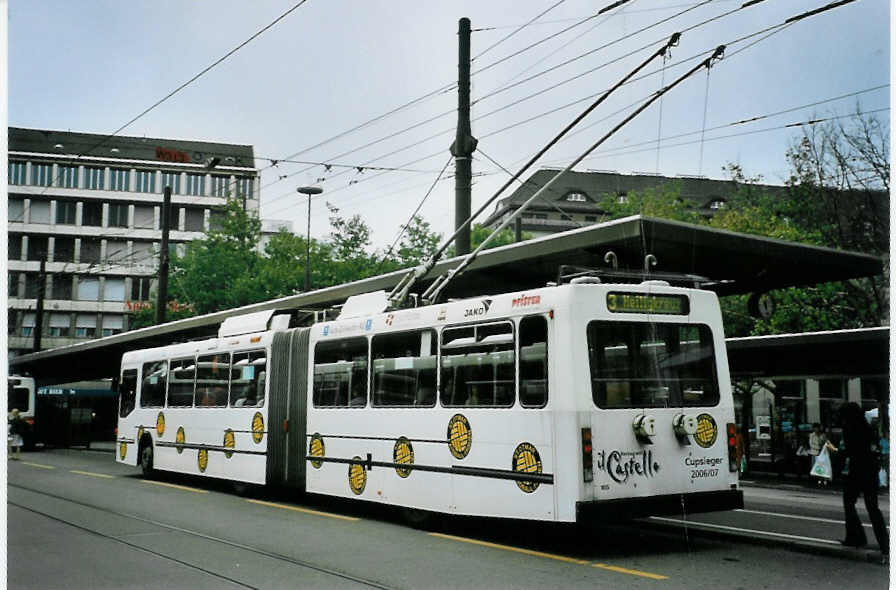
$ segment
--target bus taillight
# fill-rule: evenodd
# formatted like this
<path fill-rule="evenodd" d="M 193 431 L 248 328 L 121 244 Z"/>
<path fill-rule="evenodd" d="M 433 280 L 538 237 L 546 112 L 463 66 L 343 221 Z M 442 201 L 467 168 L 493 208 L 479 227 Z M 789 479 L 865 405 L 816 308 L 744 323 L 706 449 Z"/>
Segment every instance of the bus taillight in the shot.
<path fill-rule="evenodd" d="M 593 482 L 593 468 L 592 453 L 593 449 L 592 444 L 592 436 L 590 428 L 581 428 L 582 438 L 583 475 L 584 482 Z"/>
<path fill-rule="evenodd" d="M 734 472 L 738 470 L 737 459 L 737 438 L 736 427 L 734 423 L 727 423 L 726 427 L 728 448 L 729 467 L 729 471 Z"/>

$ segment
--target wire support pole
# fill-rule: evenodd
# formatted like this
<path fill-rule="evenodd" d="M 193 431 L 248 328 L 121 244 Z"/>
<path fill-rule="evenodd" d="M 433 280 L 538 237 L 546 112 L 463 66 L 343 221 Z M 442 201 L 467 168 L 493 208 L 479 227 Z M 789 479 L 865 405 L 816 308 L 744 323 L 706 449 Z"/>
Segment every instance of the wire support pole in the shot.
<path fill-rule="evenodd" d="M 533 156 L 484 203 L 480 206 L 478 210 L 467 218 L 461 227 L 457 229 L 453 235 L 447 239 L 425 264 L 411 273 L 397 285 L 390 296 L 393 305 L 399 305 L 403 302 L 414 282 L 423 278 L 430 272 L 447 248 L 455 239 L 461 229 L 467 227 L 509 187 L 551 148 L 562 139 L 565 135 L 622 86 L 658 57 L 664 56 L 670 48 L 677 45 L 680 40 L 680 33 L 674 33 L 669 39 L 666 44 L 655 52 L 600 96 L 587 108 L 575 118 L 551 140 Z"/>
<path fill-rule="evenodd" d="M 521 206 L 511 214 L 470 254 L 456 267 L 447 274 L 439 277 L 422 296 L 423 301 L 435 302 L 443 289 L 454 277 L 460 274 L 472 263 L 493 237 L 506 227 L 536 199 L 546 192 L 564 175 L 624 126 L 666 93 L 702 68 L 709 68 L 713 62 L 723 57 L 725 46 L 720 44 L 715 50 L 712 55 L 701 62 L 682 75 L 668 86 L 659 91 L 641 106 L 615 126 L 607 133 L 580 155 L 563 170 L 556 175 L 534 194 Z"/>

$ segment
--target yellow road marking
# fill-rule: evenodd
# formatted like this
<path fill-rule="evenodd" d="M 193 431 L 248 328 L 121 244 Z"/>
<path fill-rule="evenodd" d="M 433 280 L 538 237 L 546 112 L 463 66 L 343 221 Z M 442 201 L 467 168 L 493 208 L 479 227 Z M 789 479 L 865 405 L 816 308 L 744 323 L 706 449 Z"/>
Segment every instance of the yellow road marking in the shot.
<path fill-rule="evenodd" d="M 604 569 L 620 573 L 650 578 L 659 580 L 668 579 L 668 576 L 637 570 L 628 569 L 616 566 L 614 566 L 598 563 L 593 565 L 593 567 Z"/>
<path fill-rule="evenodd" d="M 587 560 L 583 560 L 555 554 L 548 553 L 500 544 L 473 539 L 438 533 L 429 533 L 429 535 L 446 539 L 499 549 L 535 556 L 584 565 L 590 564 Z"/>
<path fill-rule="evenodd" d="M 76 470 L 72 470 L 69 472 L 77 474 L 90 476 L 95 477 L 112 479 L 115 478 L 114 476 L 105 474 L 95 473 L 84 471 Z"/>
<path fill-rule="evenodd" d="M 40 468 L 47 469 L 55 469 L 55 467 L 54 466 L 46 465 L 35 463 L 22 461 L 22 464 Z"/>
<path fill-rule="evenodd" d="M 182 490 L 197 493 L 208 493 L 208 491 L 170 483 L 155 481 L 147 480 L 143 480 L 144 483 L 148 483 Z"/>
<path fill-rule="evenodd" d="M 359 521 L 360 519 L 355 517 L 351 517 L 314 510 L 310 509 L 263 501 L 258 500 L 248 499 L 247 502 L 267 506 L 279 508 L 310 514 L 344 520 L 349 521 Z"/>

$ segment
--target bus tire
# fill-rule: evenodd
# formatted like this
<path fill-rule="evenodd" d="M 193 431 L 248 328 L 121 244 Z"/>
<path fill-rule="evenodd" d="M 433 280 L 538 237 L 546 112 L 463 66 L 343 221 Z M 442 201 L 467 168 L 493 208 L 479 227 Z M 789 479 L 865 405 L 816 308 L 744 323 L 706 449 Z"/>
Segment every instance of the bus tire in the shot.
<path fill-rule="evenodd" d="M 153 446 L 151 442 L 144 442 L 141 444 L 138 457 L 141 469 L 144 477 L 149 478 L 153 477 L 154 469 L 153 470 L 154 455 Z"/>

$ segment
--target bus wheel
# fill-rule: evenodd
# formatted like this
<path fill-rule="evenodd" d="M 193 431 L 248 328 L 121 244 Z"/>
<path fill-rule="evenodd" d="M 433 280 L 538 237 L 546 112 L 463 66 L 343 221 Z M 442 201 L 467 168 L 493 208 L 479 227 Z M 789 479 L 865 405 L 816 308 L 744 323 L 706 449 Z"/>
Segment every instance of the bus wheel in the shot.
<path fill-rule="evenodd" d="M 150 443 L 141 447 L 140 455 L 139 456 L 141 469 L 144 477 L 149 478 L 153 476 L 153 445 Z"/>
<path fill-rule="evenodd" d="M 411 526 L 416 529 L 429 530 L 437 528 L 440 522 L 440 515 L 436 513 L 425 510 L 405 507 L 401 509 L 402 518 Z"/>

